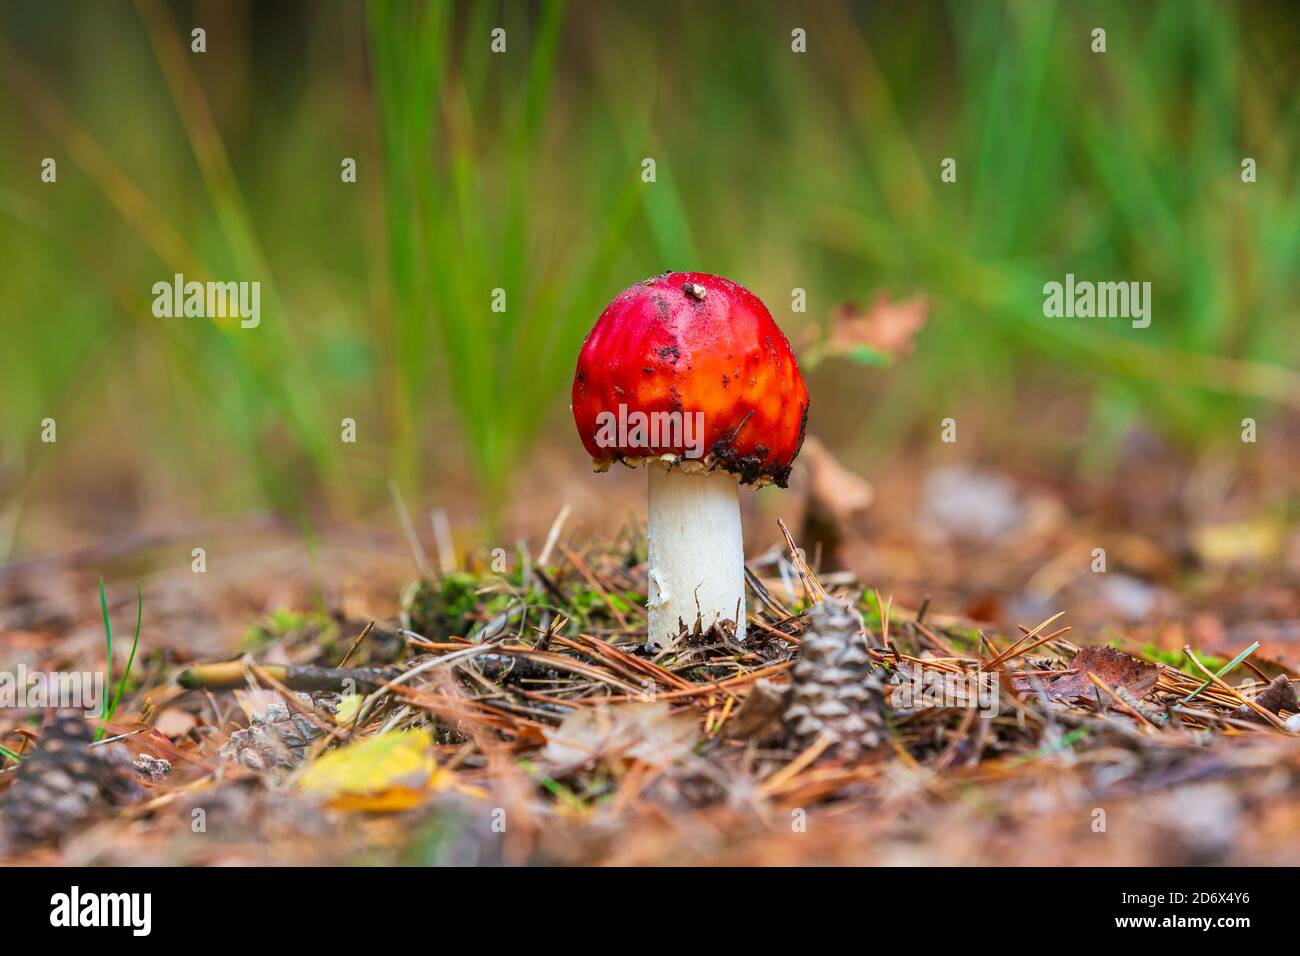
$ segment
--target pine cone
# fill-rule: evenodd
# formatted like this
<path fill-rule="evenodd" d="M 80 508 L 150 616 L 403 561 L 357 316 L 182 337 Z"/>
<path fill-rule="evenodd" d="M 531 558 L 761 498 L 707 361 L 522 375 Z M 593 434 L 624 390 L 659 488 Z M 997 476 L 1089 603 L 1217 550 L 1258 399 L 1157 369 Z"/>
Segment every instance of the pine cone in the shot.
<path fill-rule="evenodd" d="M 792 671 L 792 701 L 785 714 L 785 722 L 796 742 L 807 747 L 824 733 L 835 741 L 827 753 L 852 760 L 881 742 L 884 736 L 883 717 L 883 682 L 871 664 L 861 615 L 847 602 L 832 597 L 810 610 L 809 628 L 801 640 L 799 659 Z"/>
<path fill-rule="evenodd" d="M 324 734 L 323 730 L 301 713 L 291 712 L 286 704 L 278 701 L 269 705 L 264 713 L 254 714 L 247 729 L 234 732 L 220 751 L 221 757 L 235 760 L 244 767 L 260 772 L 293 770 L 304 760 L 309 746 Z M 305 702 L 312 703 L 312 698 L 305 694 L 298 694 Z M 316 706 L 322 706 L 323 701 L 318 701 Z M 325 704 L 326 709 L 334 709 Z"/>
<path fill-rule="evenodd" d="M 113 746 L 90 749 L 94 732 L 80 713 L 57 713 L 41 733 L 39 750 L 23 760 L 16 772 L 15 782 L 5 795 L 0 812 L 13 837 L 21 841 L 40 842 L 55 838 L 91 817 L 102 805 L 127 803 L 140 795 L 128 751 Z"/>

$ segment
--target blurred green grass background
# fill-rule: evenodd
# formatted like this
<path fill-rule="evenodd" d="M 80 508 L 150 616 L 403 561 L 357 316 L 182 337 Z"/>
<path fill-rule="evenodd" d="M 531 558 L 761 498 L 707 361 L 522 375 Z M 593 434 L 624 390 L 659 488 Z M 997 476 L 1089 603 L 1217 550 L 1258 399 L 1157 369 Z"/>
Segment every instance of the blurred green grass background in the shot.
<path fill-rule="evenodd" d="M 1080 409 L 1081 430 L 1053 437 L 1070 469 L 1104 473 L 1126 433 L 1139 422 L 1186 451 L 1232 454 L 1242 416 L 1265 420 L 1300 409 L 1295 328 L 1300 317 L 1300 20 L 1289 3 L 1161 2 L 690 3 L 204 2 L 15 2 L 0 7 L 0 498 L 0 553 L 41 545 L 24 535 L 27 504 L 51 486 L 147 511 L 150 500 L 182 500 L 213 514 L 266 505 L 293 514 L 355 515 L 386 504 L 390 478 L 407 494 L 429 497 L 433 476 L 471 481 L 488 514 L 518 488 L 516 465 L 543 434 L 571 442 L 566 396 L 578 344 L 606 301 L 630 282 L 668 268 L 721 272 L 758 292 L 798 346 L 844 301 L 923 293 L 935 308 L 913 356 L 896 369 L 818 368 L 812 427 L 863 456 L 885 456 L 958 409 L 999 421 L 1002 447 L 1031 450 L 1035 401 L 1054 395 Z M 1070 272 L 1082 279 L 1151 281 L 1154 322 L 1142 331 L 1119 319 L 1045 319 L 1042 286 Z M 151 315 L 153 282 L 185 278 L 262 282 L 261 327 Z M 340 442 L 341 419 L 358 421 L 358 445 Z M 44 418 L 58 421 L 58 444 L 40 442 Z M 357 159 L 358 182 L 341 182 L 342 158 Z M 57 160 L 57 184 L 40 182 L 43 158 Z M 944 157 L 958 160 L 957 182 L 939 181 Z M 808 312 L 790 312 L 794 287 L 807 289 Z M 190 52 L 192 28 L 206 29 L 207 53 Z M 1091 52 L 1092 28 L 1107 29 L 1107 52 Z M 807 53 L 791 52 L 792 29 L 807 30 Z M 1258 163 L 1258 182 L 1241 182 L 1242 158 Z M 493 28 L 506 29 L 506 53 L 490 51 Z M 656 160 L 656 182 L 641 181 L 643 158 Z M 505 312 L 490 310 L 496 288 L 506 292 Z"/>

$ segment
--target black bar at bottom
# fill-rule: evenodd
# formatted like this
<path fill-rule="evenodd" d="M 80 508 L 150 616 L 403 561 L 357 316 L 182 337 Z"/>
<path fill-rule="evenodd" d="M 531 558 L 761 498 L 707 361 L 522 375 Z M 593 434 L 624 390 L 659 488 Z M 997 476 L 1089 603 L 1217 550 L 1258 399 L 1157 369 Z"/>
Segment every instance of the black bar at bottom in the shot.
<path fill-rule="evenodd" d="M 0 925 L 7 945 L 32 936 L 99 938 L 128 945 L 201 939 L 216 947 L 245 941 L 336 944 L 342 939 L 379 941 L 391 930 L 395 940 L 443 921 L 466 929 L 476 925 L 495 941 L 518 934 L 521 939 L 592 938 L 589 933 L 661 932 L 665 943 L 684 925 L 710 926 L 731 943 L 750 936 L 760 942 L 780 928 L 795 932 L 810 921 L 828 932 L 843 919 L 842 932 L 870 932 L 872 926 L 997 927 L 1012 930 L 1051 926 L 1077 940 L 1092 939 L 1102 931 L 1153 938 L 1194 933 L 1230 944 L 1242 931 L 1289 926 L 1291 869 L 951 869 L 589 870 L 465 869 L 430 871 L 415 869 L 9 869 L 0 872 Z"/>

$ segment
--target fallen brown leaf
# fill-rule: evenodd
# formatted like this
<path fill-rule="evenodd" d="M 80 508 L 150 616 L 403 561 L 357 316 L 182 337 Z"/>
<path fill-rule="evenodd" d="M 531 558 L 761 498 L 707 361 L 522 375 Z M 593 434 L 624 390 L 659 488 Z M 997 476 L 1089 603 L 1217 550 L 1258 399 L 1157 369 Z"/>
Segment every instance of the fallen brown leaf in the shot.
<path fill-rule="evenodd" d="M 751 739 L 763 740 L 774 736 L 780 732 L 782 727 L 781 719 L 787 706 L 790 688 L 788 684 L 779 686 L 764 677 L 755 682 L 754 686 L 735 715 L 725 726 L 725 736 L 734 739 Z"/>
<path fill-rule="evenodd" d="M 1255 703 L 1278 716 L 1283 709 L 1294 713 L 1300 710 L 1300 702 L 1287 675 L 1281 674 L 1259 692 L 1255 699 Z M 1238 714 L 1245 719 L 1261 723 L 1267 722 L 1258 713 L 1244 705 L 1238 709 Z"/>
<path fill-rule="evenodd" d="M 627 757 L 655 766 L 666 766 L 689 753 L 698 738 L 696 721 L 688 716 L 672 716 L 666 701 L 581 708 L 568 715 L 557 729 L 543 731 L 548 741 L 543 757 L 554 763 L 566 766 L 587 764 L 601 757 Z"/>
<path fill-rule="evenodd" d="M 872 503 L 874 492 L 870 483 L 841 464 L 823 443 L 811 435 L 806 438 L 802 451 L 810 476 L 810 494 L 816 504 L 824 508 L 837 520 L 842 523 L 847 522 L 853 515 L 866 509 Z"/>
<path fill-rule="evenodd" d="M 843 303 L 834 311 L 831 331 L 828 339 L 832 354 L 848 355 L 861 346 L 892 358 L 910 354 L 916 337 L 928 319 L 929 303 L 925 298 L 918 296 L 892 301 L 884 293 L 876 295 L 867 309 L 854 302 Z"/>
<path fill-rule="evenodd" d="M 176 708 L 169 708 L 162 711 L 158 716 L 154 724 L 155 729 L 164 736 L 173 739 L 185 736 L 196 726 L 197 721 L 194 715 Z"/>
<path fill-rule="evenodd" d="M 1088 676 L 1093 674 L 1113 690 L 1124 689 L 1136 699 L 1144 698 L 1154 689 L 1158 675 L 1158 668 L 1154 665 L 1104 644 L 1081 647 L 1071 663 L 1073 671 L 1042 686 L 1049 698 L 1065 700 L 1080 697 L 1092 700 L 1100 692 Z M 1027 678 L 1016 678 L 1017 690 L 1035 690 Z"/>

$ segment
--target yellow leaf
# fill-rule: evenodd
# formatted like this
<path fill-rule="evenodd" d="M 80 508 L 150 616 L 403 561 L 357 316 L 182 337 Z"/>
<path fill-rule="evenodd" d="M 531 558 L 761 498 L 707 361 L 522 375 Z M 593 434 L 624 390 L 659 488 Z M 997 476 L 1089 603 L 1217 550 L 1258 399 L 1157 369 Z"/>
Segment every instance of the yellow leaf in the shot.
<path fill-rule="evenodd" d="M 458 784 L 454 773 L 439 769 L 433 776 L 426 787 L 395 786 L 373 794 L 359 794 L 347 793 L 336 796 L 326 802 L 331 809 L 343 811 L 381 813 L 406 811 L 422 804 L 431 792 L 451 789 L 477 799 L 487 799 L 488 793 L 482 788 Z"/>
<path fill-rule="evenodd" d="M 432 736 L 427 729 L 387 733 L 360 740 L 325 754 L 305 769 L 298 782 L 298 787 L 332 797 L 347 795 L 373 795 L 392 788 L 427 789 L 435 770 Z"/>
<path fill-rule="evenodd" d="M 344 794 L 331 799 L 327 804 L 333 809 L 344 811 L 380 813 L 405 811 L 420 805 L 428 795 L 427 790 L 404 787 L 390 788 L 373 795 Z"/>
<path fill-rule="evenodd" d="M 351 723 L 359 712 L 363 697 L 358 694 L 348 694 L 341 697 L 335 712 L 334 718 L 337 725 L 343 726 Z"/>
<path fill-rule="evenodd" d="M 1260 519 L 1206 526 L 1192 532 L 1193 545 L 1199 557 L 1208 564 L 1217 566 L 1250 565 L 1273 559 L 1280 551 L 1283 541 L 1282 529 L 1277 522 Z"/>

